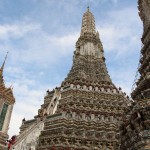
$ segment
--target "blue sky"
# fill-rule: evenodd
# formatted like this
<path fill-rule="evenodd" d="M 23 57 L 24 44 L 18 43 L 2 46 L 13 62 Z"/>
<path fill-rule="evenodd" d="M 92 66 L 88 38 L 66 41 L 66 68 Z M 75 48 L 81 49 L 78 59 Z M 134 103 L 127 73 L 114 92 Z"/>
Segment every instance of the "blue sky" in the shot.
<path fill-rule="evenodd" d="M 75 49 L 75 43 L 80 35 L 82 16 L 88 6 L 90 6 L 90 11 L 94 14 L 96 23 L 96 30 L 99 31 L 101 40 L 103 44 L 108 71 L 113 81 L 117 87 L 122 87 L 123 91 L 129 94 L 132 86 L 139 59 L 141 44 L 140 39 L 142 35 L 142 23 L 138 15 L 137 0 L 81 0 L 17 0 L 13 1 L 9 0 L 0 0 L 0 63 L 2 64 L 7 51 L 9 51 L 7 62 L 5 68 L 4 75 L 5 81 L 7 86 L 13 85 L 14 93 L 16 100 L 16 102 L 12 116 L 9 133 L 11 135 L 18 133 L 22 118 L 30 119 L 37 114 L 38 109 L 42 103 L 47 89 L 52 89 L 59 86 L 71 68 L 73 52 Z"/>

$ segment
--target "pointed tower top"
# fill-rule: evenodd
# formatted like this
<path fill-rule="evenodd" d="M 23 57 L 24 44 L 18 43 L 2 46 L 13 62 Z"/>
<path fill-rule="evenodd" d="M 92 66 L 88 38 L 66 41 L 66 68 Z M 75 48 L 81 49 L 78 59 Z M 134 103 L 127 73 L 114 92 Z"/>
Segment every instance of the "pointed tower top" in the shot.
<path fill-rule="evenodd" d="M 0 69 L 3 71 L 5 64 L 8 54 L 8 51 L 5 57 L 4 61 Z"/>
<path fill-rule="evenodd" d="M 81 35 L 82 36 L 84 36 L 86 34 L 93 34 L 91 35 L 95 34 L 94 35 L 96 34 L 95 27 L 95 20 L 93 15 L 90 11 L 89 7 L 88 5 L 87 10 L 84 14 L 82 20 Z"/>
<path fill-rule="evenodd" d="M 5 57 L 4 61 L 0 69 L 0 84 L 1 84 L 5 83 L 3 81 L 3 72 L 5 64 L 8 54 L 8 51 Z"/>
<path fill-rule="evenodd" d="M 89 13 L 89 7 L 88 5 L 87 10 Z"/>

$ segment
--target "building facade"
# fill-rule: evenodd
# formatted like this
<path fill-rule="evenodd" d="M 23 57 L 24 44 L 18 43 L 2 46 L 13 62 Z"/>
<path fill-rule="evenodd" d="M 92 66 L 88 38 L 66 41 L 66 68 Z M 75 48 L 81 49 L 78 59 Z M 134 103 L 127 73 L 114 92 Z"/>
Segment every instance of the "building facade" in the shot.
<path fill-rule="evenodd" d="M 52 98 L 51 101 L 45 99 L 44 103 L 39 111 L 39 115 L 47 115 L 44 121 L 44 128 L 39 136 L 38 145 L 36 146 L 36 150 L 50 150 L 55 149 L 59 150 L 74 149 L 78 150 L 107 149 L 107 150 L 111 149 L 118 150 L 120 146 L 119 140 L 117 138 L 119 131 L 119 125 L 121 121 L 125 109 L 128 103 L 128 100 L 123 92 L 114 85 L 111 80 L 106 67 L 103 46 L 99 37 L 99 33 L 95 29 L 95 20 L 93 15 L 87 7 L 87 11 L 84 13 L 82 21 L 81 33 L 79 38 L 76 43 L 76 49 L 74 53 L 73 60 L 73 64 L 71 69 L 69 73 L 65 79 L 62 83 L 60 87 L 57 88 L 58 93 L 56 97 Z M 49 97 L 51 93 L 54 97 L 53 91 L 47 93 Z"/>
<path fill-rule="evenodd" d="M 95 20 L 93 15 L 88 8 L 84 14 L 82 20 L 81 33 L 79 38 L 76 43 L 76 48 L 74 52 L 72 68 L 65 79 L 62 83 L 61 86 L 51 91 L 47 91 L 47 94 L 44 99 L 44 102 L 38 111 L 38 115 L 32 120 L 26 121 L 24 118 L 20 130 L 17 143 L 13 146 L 15 150 L 25 149 L 26 150 L 93 150 L 150 150 L 150 62 L 150 0 L 139 0 L 139 14 L 143 22 L 144 32 L 142 38 L 143 46 L 141 52 L 140 67 L 139 69 L 140 77 L 136 84 L 137 86 L 132 93 L 133 102 L 131 102 L 123 92 L 114 85 L 108 73 L 105 61 L 103 46 L 98 32 L 96 32 L 95 25 Z"/>
<path fill-rule="evenodd" d="M 129 101 L 126 95 L 119 89 L 113 84 L 106 67 L 103 46 L 99 37 L 99 33 L 95 29 L 95 20 L 93 15 L 87 7 L 87 11 L 84 13 L 82 21 L 81 33 L 79 38 L 76 43 L 76 50 L 74 51 L 73 62 L 72 68 L 60 87 L 56 88 L 52 91 L 47 91 L 47 94 L 44 99 L 44 103 L 38 111 L 38 115 L 32 120 L 27 121 L 23 119 L 22 125 L 20 128 L 20 135 L 18 136 L 18 140 L 14 147 L 15 150 L 20 150 L 20 148 L 24 148 L 24 150 L 29 150 L 27 149 L 36 150 L 50 150 L 54 149 L 61 150 L 65 150 L 70 149 L 75 150 L 88 150 L 97 149 L 118 150 L 120 146 L 118 138 L 119 130 L 119 125 L 121 121 L 123 115 Z M 36 124 L 42 124 L 42 126 L 39 130 L 39 134 L 35 134 L 36 129 L 37 131 L 38 125 Z"/>
<path fill-rule="evenodd" d="M 46 96 L 44 98 L 44 104 L 42 104 L 40 109 L 38 111 L 38 115 L 34 117 L 34 119 L 25 121 L 25 117 L 22 121 L 22 124 L 20 128 L 20 132 L 17 138 L 17 142 L 12 146 L 12 149 L 19 150 L 35 150 L 36 147 L 38 143 L 39 137 L 41 133 L 41 132 L 44 128 L 44 124 L 46 117 L 54 114 L 56 110 L 58 102 L 60 98 L 60 89 L 58 88 L 53 89 L 55 90 L 49 91 L 49 89 L 46 93 Z"/>
<path fill-rule="evenodd" d="M 6 141 L 8 138 L 8 134 L 7 134 L 8 132 L 10 120 L 12 112 L 13 106 L 15 102 L 15 97 L 14 99 L 13 93 L 11 88 L 6 88 L 5 83 L 4 85 L 3 72 L 6 59 L 5 57 L 5 60 L 0 69 L 0 150 L 2 150 L 6 149 Z"/>
<path fill-rule="evenodd" d="M 142 38 L 142 42 L 143 46 L 141 50 L 141 55 L 140 64 L 141 62 L 139 69 L 140 77 L 138 81 L 136 83 L 136 87 L 134 91 L 133 91 L 131 95 L 134 101 L 130 107 L 127 111 L 128 112 L 126 116 L 124 118 L 124 122 L 121 126 L 121 150 L 150 150 L 150 1 L 148 0 L 140 0 L 138 1 L 139 7 L 139 14 L 143 23 L 143 30 L 144 30 Z"/>

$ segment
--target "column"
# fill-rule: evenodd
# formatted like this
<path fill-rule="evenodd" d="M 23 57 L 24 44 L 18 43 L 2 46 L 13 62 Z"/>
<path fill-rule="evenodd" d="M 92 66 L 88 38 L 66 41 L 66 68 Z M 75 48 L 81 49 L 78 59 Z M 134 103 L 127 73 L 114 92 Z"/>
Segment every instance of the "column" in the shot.
<path fill-rule="evenodd" d="M 9 125 L 11 117 L 13 107 L 13 103 L 12 105 L 9 105 L 7 111 L 5 118 L 4 124 L 3 125 L 2 132 L 6 133 L 7 134 L 9 127 Z"/>

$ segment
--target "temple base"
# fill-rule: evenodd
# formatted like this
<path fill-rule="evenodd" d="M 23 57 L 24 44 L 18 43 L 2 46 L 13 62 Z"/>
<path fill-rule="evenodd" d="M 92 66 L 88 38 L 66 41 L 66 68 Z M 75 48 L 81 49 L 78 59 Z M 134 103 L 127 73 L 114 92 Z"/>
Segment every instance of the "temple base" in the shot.
<path fill-rule="evenodd" d="M 0 150 L 7 150 L 7 147 L 6 142 L 9 137 L 7 134 L 0 132 Z"/>

